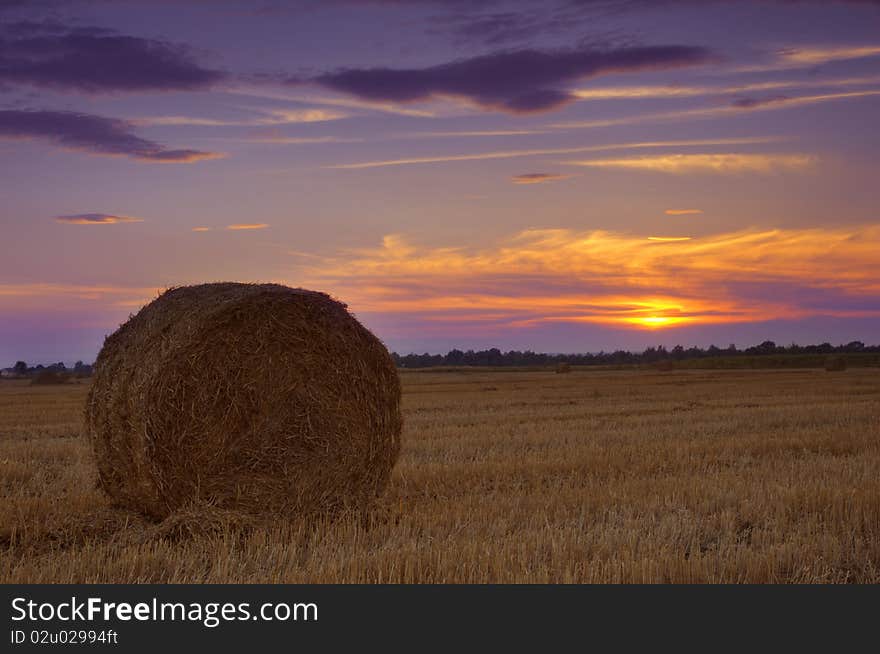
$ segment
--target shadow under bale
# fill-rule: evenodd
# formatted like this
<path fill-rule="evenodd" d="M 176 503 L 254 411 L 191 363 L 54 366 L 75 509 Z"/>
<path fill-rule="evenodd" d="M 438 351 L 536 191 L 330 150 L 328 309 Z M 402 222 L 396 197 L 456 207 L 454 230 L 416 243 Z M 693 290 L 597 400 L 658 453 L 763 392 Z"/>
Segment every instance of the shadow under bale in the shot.
<path fill-rule="evenodd" d="M 86 409 L 86 430 L 97 460 L 100 486 L 119 504 L 160 520 L 193 503 L 206 502 L 218 510 L 227 509 L 253 514 L 305 515 L 368 506 L 384 490 L 400 451 L 400 388 L 395 366 L 384 345 L 349 313 L 346 306 L 321 293 L 271 284 L 217 283 L 171 289 L 152 302 L 107 338 L 97 360 Z"/>

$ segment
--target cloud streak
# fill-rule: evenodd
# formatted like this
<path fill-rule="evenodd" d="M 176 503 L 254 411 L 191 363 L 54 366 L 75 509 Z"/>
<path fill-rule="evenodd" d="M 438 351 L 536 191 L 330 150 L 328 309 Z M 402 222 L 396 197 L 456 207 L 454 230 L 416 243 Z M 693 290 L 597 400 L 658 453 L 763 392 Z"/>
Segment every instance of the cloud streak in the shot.
<path fill-rule="evenodd" d="M 226 230 L 236 231 L 253 230 L 259 230 L 264 229 L 269 227 L 269 224 L 265 223 L 240 223 L 238 224 L 233 224 L 226 226 Z"/>
<path fill-rule="evenodd" d="M 382 167 L 499 159 L 506 159 L 536 156 L 574 154 L 590 152 L 636 149 L 675 147 L 718 146 L 768 143 L 779 139 L 764 137 L 738 137 L 732 138 L 677 140 L 603 144 L 564 148 L 554 148 L 496 151 L 465 154 L 416 157 L 332 165 L 327 167 L 337 169 L 365 169 Z"/>
<path fill-rule="evenodd" d="M 569 179 L 571 175 L 552 173 L 528 173 L 514 176 L 510 179 L 514 184 L 521 185 L 541 184 Z"/>
<path fill-rule="evenodd" d="M 118 313 L 121 318 L 124 314 L 119 310 L 142 306 L 157 296 L 161 289 L 157 287 L 123 286 L 108 284 L 88 284 L 41 282 L 34 283 L 0 283 L 0 309 L 7 311 L 61 311 L 73 309 L 84 309 L 88 315 L 93 315 L 103 310 Z"/>
<path fill-rule="evenodd" d="M 880 45 L 865 45 L 863 46 L 810 47 L 792 48 L 780 51 L 778 55 L 781 60 L 793 64 L 810 66 L 827 63 L 833 61 L 846 60 L 880 56 Z"/>
<path fill-rule="evenodd" d="M 698 209 L 668 209 L 663 212 L 667 215 L 675 216 L 684 215 L 689 215 L 702 214 L 704 210 Z"/>
<path fill-rule="evenodd" d="M 809 80 L 798 79 L 776 80 L 719 86 L 665 85 L 598 87 L 572 90 L 572 94 L 580 100 L 607 100 L 673 98 L 684 98 L 715 95 L 729 95 L 788 89 L 802 89 L 868 86 L 880 84 L 880 77 L 875 76 Z"/>
<path fill-rule="evenodd" d="M 733 174 L 750 172 L 755 173 L 768 173 L 785 170 L 801 170 L 811 167 L 816 161 L 815 156 L 802 154 L 763 154 L 715 153 L 713 154 L 673 154 L 613 159 L 604 159 L 564 162 L 570 165 L 586 167 L 649 171 L 674 174 L 703 173 Z"/>
<path fill-rule="evenodd" d="M 0 138 L 20 140 L 39 140 L 72 150 L 110 156 L 124 156 L 148 163 L 189 163 L 221 157 L 221 154 L 190 149 L 173 149 L 135 135 L 131 130 L 131 125 L 125 121 L 90 114 L 62 111 L 22 110 L 0 110 Z"/>
<path fill-rule="evenodd" d="M 362 100 L 407 103 L 449 97 L 466 100 L 482 108 L 516 114 L 539 113 L 559 108 L 577 99 L 567 88 L 579 80 L 606 74 L 668 69 L 705 63 L 713 58 L 706 48 L 676 45 L 597 50 L 592 48 L 557 51 L 522 50 L 485 55 L 419 69 L 393 69 L 389 68 L 347 69 L 318 76 L 309 81 L 336 91 L 352 95 Z"/>
<path fill-rule="evenodd" d="M 338 111 L 315 108 L 309 109 L 276 109 L 258 110 L 259 116 L 246 119 L 235 120 L 231 119 L 218 119 L 195 116 L 177 115 L 153 116 L 141 117 L 130 120 L 133 124 L 147 126 L 198 126 L 207 127 L 252 126 L 256 127 L 295 124 L 303 124 L 332 121 L 347 118 L 350 114 Z"/>
<path fill-rule="evenodd" d="M 119 215 L 100 213 L 85 213 L 83 214 L 78 214 L 60 215 L 55 217 L 56 222 L 75 225 L 105 225 L 114 224 L 143 222 L 143 219 L 130 216 Z"/>
<path fill-rule="evenodd" d="M 549 126 L 558 129 L 588 129 L 661 122 L 678 122 L 683 120 L 704 119 L 744 115 L 748 112 L 786 109 L 835 101 L 880 96 L 880 89 L 867 89 L 865 90 L 804 96 L 773 96 L 769 98 L 759 98 L 734 100 L 729 105 L 684 110 L 634 115 L 625 117 L 556 123 Z"/>

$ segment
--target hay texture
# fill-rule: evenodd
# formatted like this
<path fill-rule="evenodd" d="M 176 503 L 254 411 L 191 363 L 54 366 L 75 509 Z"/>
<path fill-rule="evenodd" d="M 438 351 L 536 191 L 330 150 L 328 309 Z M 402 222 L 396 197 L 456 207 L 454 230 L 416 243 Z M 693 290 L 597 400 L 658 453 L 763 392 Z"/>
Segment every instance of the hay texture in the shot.
<path fill-rule="evenodd" d="M 119 504 L 160 520 L 192 502 L 208 502 L 214 507 L 256 514 L 302 515 L 370 504 L 385 487 L 400 449 L 400 387 L 395 367 L 384 345 L 347 311 L 346 306 L 321 293 L 271 284 L 216 283 L 170 289 L 141 310 L 106 340 L 97 360 L 86 409 L 86 430 L 96 456 L 100 486 Z"/>
<path fill-rule="evenodd" d="M 844 357 L 837 355 L 827 356 L 824 363 L 825 370 L 831 372 L 836 372 L 845 371 L 847 367 L 847 363 Z"/>

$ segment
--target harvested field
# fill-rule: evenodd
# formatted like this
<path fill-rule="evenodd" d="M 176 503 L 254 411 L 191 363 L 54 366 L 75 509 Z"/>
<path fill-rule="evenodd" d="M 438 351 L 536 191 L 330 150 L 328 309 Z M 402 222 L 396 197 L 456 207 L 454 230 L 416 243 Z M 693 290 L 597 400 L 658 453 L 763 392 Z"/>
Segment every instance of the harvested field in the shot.
<path fill-rule="evenodd" d="M 41 387 L 13 380 L 0 383 L 0 578 L 11 582 L 880 582 L 880 369 L 855 367 L 830 376 L 824 369 L 715 371 L 602 370 L 573 367 L 569 375 L 551 371 L 503 372 L 480 370 L 402 373 L 404 426 L 402 454 L 381 505 L 367 514 L 350 514 L 323 523 L 261 525 L 209 506 L 191 507 L 157 524 L 111 506 L 95 485 L 97 473 L 80 425 L 88 383 Z"/>

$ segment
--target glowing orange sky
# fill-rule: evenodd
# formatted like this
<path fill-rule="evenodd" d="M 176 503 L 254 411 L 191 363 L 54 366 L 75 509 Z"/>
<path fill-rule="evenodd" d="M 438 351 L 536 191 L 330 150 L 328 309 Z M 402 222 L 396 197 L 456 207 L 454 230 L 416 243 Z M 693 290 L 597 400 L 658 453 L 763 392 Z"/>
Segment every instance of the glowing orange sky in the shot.
<path fill-rule="evenodd" d="M 380 248 L 358 250 L 308 264 L 304 272 L 309 284 L 329 289 L 362 311 L 416 314 L 444 319 L 461 311 L 470 311 L 469 318 L 504 319 L 516 326 L 553 322 L 592 322 L 651 330 L 686 324 L 746 322 L 819 314 L 841 316 L 880 316 L 880 308 L 848 308 L 848 300 L 872 300 L 880 294 L 880 225 L 845 229 L 746 230 L 697 238 L 677 237 L 654 239 L 600 231 L 581 233 L 561 229 L 525 231 L 485 249 L 417 247 L 399 235 L 386 236 Z M 812 305 L 810 296 L 821 294 L 828 306 Z M 759 284 L 765 290 L 759 299 L 747 285 Z M 773 288 L 785 291 L 775 296 Z"/>

